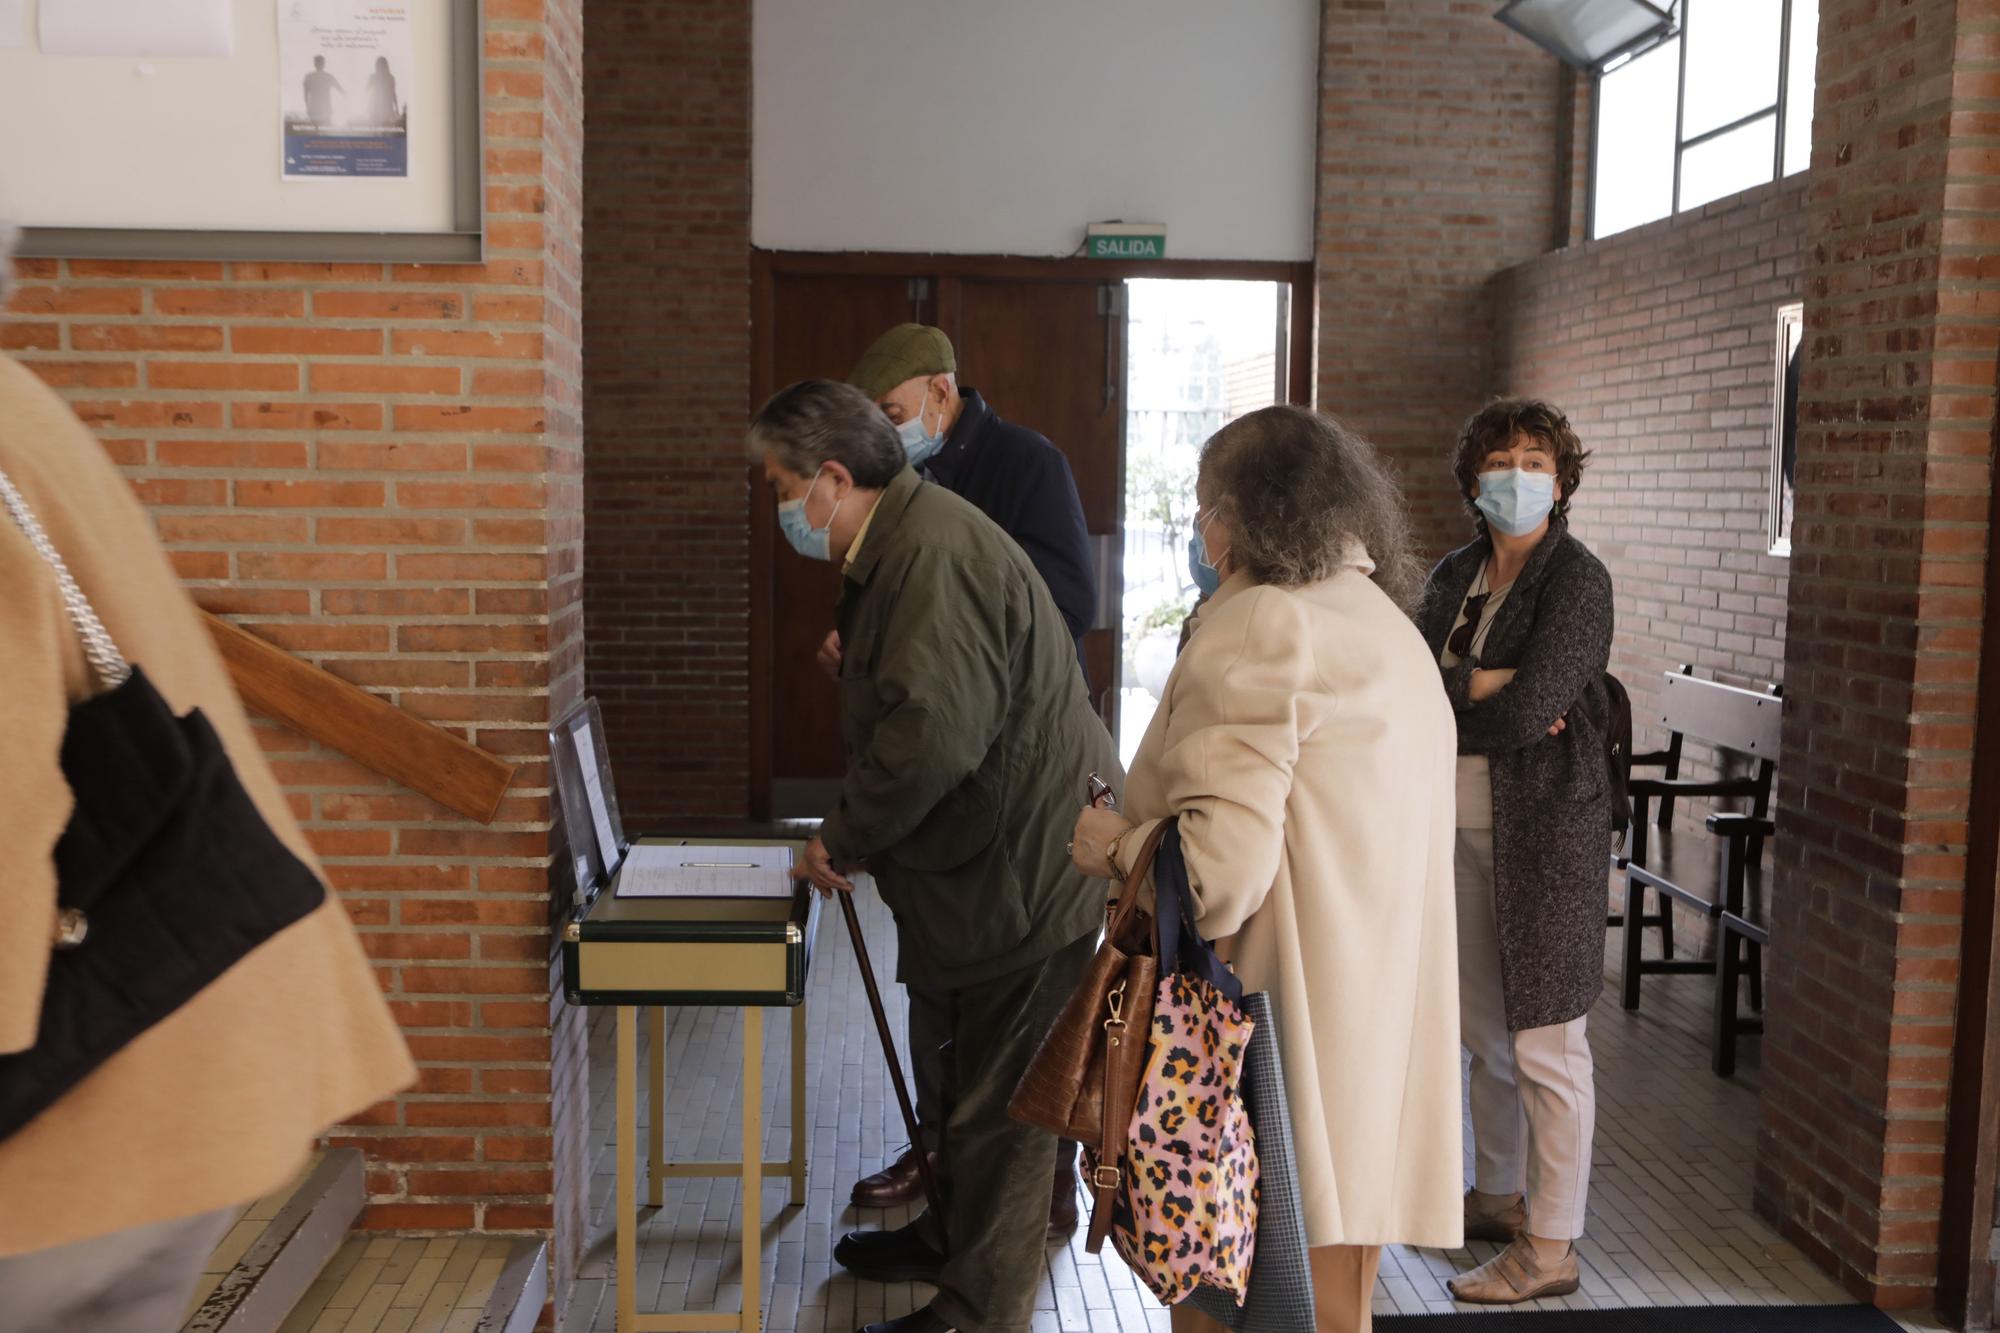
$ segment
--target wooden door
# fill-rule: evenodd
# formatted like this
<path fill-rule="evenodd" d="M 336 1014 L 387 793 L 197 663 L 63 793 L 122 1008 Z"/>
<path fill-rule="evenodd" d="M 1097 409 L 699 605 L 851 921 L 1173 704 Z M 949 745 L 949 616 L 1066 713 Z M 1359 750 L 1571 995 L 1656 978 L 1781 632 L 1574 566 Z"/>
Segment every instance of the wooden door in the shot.
<path fill-rule="evenodd" d="M 803 558 L 791 549 L 772 521 L 765 542 L 771 578 L 769 754 L 771 788 L 781 793 L 773 808 L 778 814 L 823 814 L 823 784 L 837 782 L 845 770 L 837 686 L 814 665 L 817 649 L 831 628 L 841 579 L 837 565 Z M 768 385 L 771 392 L 804 378 L 845 379 L 860 355 L 876 337 L 896 323 L 933 316 L 922 296 L 931 289 L 923 279 L 906 276 L 777 273 L 772 278 L 768 340 Z M 759 482 L 756 502 L 768 511 L 775 505 L 775 497 Z"/>
<path fill-rule="evenodd" d="M 1040 432 L 1065 453 L 1074 475 L 1097 560 L 1100 614 L 1083 642 L 1095 704 L 1114 732 L 1120 625 L 1121 564 L 1117 546 L 1123 503 L 1122 458 L 1125 368 L 1123 283 L 1119 281 L 1001 277 L 947 277 L 939 284 L 939 322 L 955 344 L 961 387 L 977 389 L 998 415 Z"/>

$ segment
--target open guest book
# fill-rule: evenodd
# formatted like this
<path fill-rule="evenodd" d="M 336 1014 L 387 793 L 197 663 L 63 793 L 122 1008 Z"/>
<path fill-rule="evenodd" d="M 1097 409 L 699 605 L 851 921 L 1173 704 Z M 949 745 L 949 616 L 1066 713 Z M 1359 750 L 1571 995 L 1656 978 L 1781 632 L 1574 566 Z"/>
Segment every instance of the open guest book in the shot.
<path fill-rule="evenodd" d="M 790 898 L 796 885 L 791 872 L 793 853 L 788 846 L 658 845 L 642 843 L 628 848 L 614 889 L 618 895 L 644 897 L 753 897 Z"/>
<path fill-rule="evenodd" d="M 792 875 L 794 847 L 780 842 L 718 844 L 671 837 L 627 838 L 620 815 L 600 708 L 593 697 L 570 711 L 551 731 L 551 754 L 566 837 L 574 863 L 577 907 L 585 906 L 601 888 L 610 887 L 613 898 L 696 899 L 791 899 L 798 887 Z"/>

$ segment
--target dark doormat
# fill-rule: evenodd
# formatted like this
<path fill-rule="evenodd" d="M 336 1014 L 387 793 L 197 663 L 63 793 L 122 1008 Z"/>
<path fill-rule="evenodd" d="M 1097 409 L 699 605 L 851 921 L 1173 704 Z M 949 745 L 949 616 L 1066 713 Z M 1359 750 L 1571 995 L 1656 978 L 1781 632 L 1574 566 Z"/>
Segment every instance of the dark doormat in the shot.
<path fill-rule="evenodd" d="M 1872 1306 L 1856 1304 L 1831 1306 L 1712 1306 L 1510 1312 L 1502 1322 L 1486 1325 L 1494 1333 L 1900 1333 L 1897 1321 Z M 1489 1318 L 1489 1312 L 1376 1317 L 1375 1326 L 1384 1333 L 1462 1333 L 1465 1320 Z"/>

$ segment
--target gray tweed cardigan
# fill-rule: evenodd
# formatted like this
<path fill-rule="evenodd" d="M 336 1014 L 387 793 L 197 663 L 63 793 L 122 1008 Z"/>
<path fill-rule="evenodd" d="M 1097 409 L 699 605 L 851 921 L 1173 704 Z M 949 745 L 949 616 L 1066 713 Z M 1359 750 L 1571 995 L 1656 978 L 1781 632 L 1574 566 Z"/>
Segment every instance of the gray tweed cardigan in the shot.
<path fill-rule="evenodd" d="M 1613 634 L 1613 587 L 1604 565 L 1557 519 L 1498 609 L 1479 658 L 1441 671 L 1458 722 L 1460 754 L 1486 754 L 1491 766 L 1496 913 L 1508 1026 L 1512 1032 L 1563 1023 L 1587 1013 L 1603 986 L 1610 818 L 1605 749 L 1609 702 L 1603 683 Z M 1434 657 L 1440 654 L 1463 600 L 1492 549 L 1484 536 L 1441 560 L 1428 580 L 1415 616 Z M 1469 701 L 1470 674 L 1475 669 L 1515 668 L 1517 674 L 1509 686 L 1480 704 Z M 1547 730 L 1558 717 L 1567 717 L 1567 729 L 1552 738 Z"/>

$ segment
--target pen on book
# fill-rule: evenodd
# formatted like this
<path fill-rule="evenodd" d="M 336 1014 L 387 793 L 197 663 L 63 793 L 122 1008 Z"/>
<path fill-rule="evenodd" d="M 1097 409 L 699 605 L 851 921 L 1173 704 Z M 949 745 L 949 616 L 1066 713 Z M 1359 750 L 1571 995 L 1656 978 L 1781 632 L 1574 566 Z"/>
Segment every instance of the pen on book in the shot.
<path fill-rule="evenodd" d="M 757 868 L 755 863 L 729 862 L 684 862 L 682 868 Z"/>

